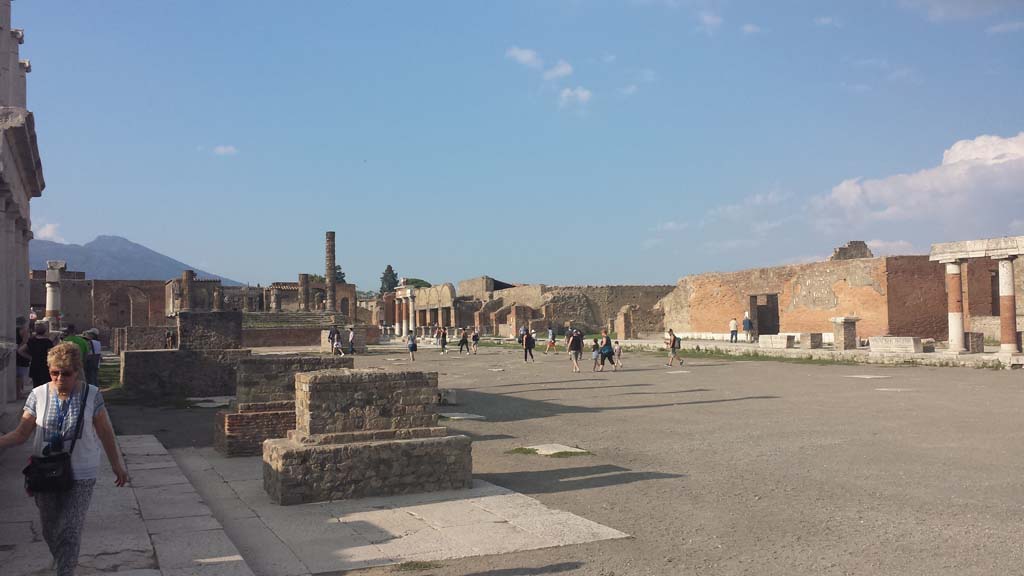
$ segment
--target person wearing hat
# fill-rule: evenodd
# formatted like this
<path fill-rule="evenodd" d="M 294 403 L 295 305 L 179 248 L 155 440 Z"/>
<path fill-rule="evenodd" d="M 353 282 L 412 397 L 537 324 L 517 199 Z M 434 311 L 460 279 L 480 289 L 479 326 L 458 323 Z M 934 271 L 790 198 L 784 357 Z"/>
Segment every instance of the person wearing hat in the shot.
<path fill-rule="evenodd" d="M 92 328 L 82 334 L 87 339 L 89 346 L 89 352 L 85 357 L 85 372 L 86 382 L 93 385 L 98 386 L 98 372 L 101 361 L 101 343 L 98 329 Z"/>

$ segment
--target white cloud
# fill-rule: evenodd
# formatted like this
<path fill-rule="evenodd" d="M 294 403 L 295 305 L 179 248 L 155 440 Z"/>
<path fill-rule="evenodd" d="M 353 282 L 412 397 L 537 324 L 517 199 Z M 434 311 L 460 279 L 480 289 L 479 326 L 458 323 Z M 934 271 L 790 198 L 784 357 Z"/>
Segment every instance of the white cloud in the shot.
<path fill-rule="evenodd" d="M 925 242 L 932 242 L 937 232 L 952 240 L 990 236 L 1003 233 L 1024 210 L 1024 132 L 1009 138 L 987 135 L 957 142 L 944 152 L 941 165 L 913 172 L 873 179 L 855 178 L 845 180 L 833 187 L 830 193 L 813 199 L 810 205 L 818 214 L 817 225 L 824 230 L 835 230 L 838 226 L 849 232 L 875 231 L 883 233 L 897 225 L 905 238 L 917 231 Z"/>
<path fill-rule="evenodd" d="M 778 206 L 791 198 L 791 194 L 777 190 L 771 190 L 767 192 L 754 194 L 741 199 L 738 203 L 720 205 L 709 210 L 706 215 L 707 220 L 712 221 L 724 220 L 737 221 L 745 220 L 767 207 Z"/>
<path fill-rule="evenodd" d="M 833 27 L 838 28 L 842 27 L 841 22 L 837 19 L 833 17 L 829 16 L 819 16 L 814 19 L 814 24 L 821 27 Z"/>
<path fill-rule="evenodd" d="M 863 83 L 852 83 L 842 82 L 841 87 L 846 90 L 854 93 L 863 94 L 871 91 L 871 86 Z"/>
<path fill-rule="evenodd" d="M 582 106 L 586 105 L 590 100 L 592 96 L 592 91 L 581 86 L 572 89 L 568 88 L 564 88 L 560 93 L 559 100 L 560 106 L 563 107 L 574 104 Z"/>
<path fill-rule="evenodd" d="M 511 59 L 525 66 L 538 69 L 543 67 L 543 61 L 539 56 L 537 52 L 531 49 L 521 48 L 517 46 L 512 46 L 506 50 L 505 57 Z"/>
<path fill-rule="evenodd" d="M 216 145 L 212 150 L 212 154 L 219 156 L 231 156 L 236 155 L 239 151 L 237 147 L 233 145 Z"/>
<path fill-rule="evenodd" d="M 615 54 L 607 53 L 602 56 L 602 61 L 607 64 L 613 64 L 617 60 L 617 56 Z"/>
<path fill-rule="evenodd" d="M 918 253 L 913 244 L 909 241 L 903 240 L 889 241 L 876 239 L 865 241 L 875 256 L 902 255 L 908 255 Z"/>
<path fill-rule="evenodd" d="M 649 250 L 654 248 L 664 243 L 666 239 L 655 237 L 651 237 L 646 239 L 641 243 L 641 247 L 645 250 Z"/>
<path fill-rule="evenodd" d="M 991 26 L 985 31 L 990 35 L 1021 32 L 1024 31 L 1024 21 L 1007 21 L 1009 22 L 1004 22 Z"/>
<path fill-rule="evenodd" d="M 32 225 L 32 230 L 35 238 L 43 240 L 47 240 L 62 243 L 66 241 L 58 232 L 59 224 L 53 223 L 47 223 L 45 224 Z"/>
<path fill-rule="evenodd" d="M 744 34 L 750 35 L 760 33 L 761 29 L 758 25 L 750 23 L 742 25 L 741 29 Z"/>
<path fill-rule="evenodd" d="M 689 224 L 685 222 L 668 221 L 659 224 L 652 230 L 656 232 L 666 232 L 681 231 L 688 228 Z"/>
<path fill-rule="evenodd" d="M 635 84 L 630 84 L 625 86 L 620 89 L 620 93 L 626 96 L 631 96 L 635 94 L 638 90 L 638 86 Z"/>
<path fill-rule="evenodd" d="M 1022 0 L 902 0 L 902 4 L 908 7 L 925 11 L 930 20 L 944 20 L 975 17 L 998 12 L 1007 9 L 1024 7 Z"/>
<path fill-rule="evenodd" d="M 716 13 L 709 10 L 703 10 L 698 15 L 698 19 L 700 23 L 699 29 L 700 29 L 710 35 L 715 33 L 721 25 L 723 21 L 722 17 Z"/>
<path fill-rule="evenodd" d="M 554 66 L 544 72 L 543 76 L 545 80 L 550 80 L 568 76 L 573 73 L 573 69 L 571 65 L 564 60 L 559 60 Z"/>
<path fill-rule="evenodd" d="M 645 83 L 654 83 L 657 79 L 657 73 L 653 69 L 647 68 L 643 68 L 638 73 L 638 81 Z"/>

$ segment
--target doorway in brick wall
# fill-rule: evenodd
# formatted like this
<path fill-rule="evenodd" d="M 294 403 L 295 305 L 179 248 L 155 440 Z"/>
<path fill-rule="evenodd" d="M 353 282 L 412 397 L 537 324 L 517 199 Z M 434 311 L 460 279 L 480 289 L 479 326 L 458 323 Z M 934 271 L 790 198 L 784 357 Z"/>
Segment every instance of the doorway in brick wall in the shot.
<path fill-rule="evenodd" d="M 778 293 L 770 293 L 766 294 L 758 294 L 750 295 L 748 309 L 754 328 L 755 333 L 759 335 L 772 335 L 779 334 L 780 328 L 778 297 Z"/>

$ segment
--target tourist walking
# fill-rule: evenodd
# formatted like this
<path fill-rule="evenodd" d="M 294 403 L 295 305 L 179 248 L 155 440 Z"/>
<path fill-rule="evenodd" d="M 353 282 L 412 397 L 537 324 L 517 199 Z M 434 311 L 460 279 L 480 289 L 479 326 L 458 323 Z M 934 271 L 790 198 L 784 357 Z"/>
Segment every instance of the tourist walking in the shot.
<path fill-rule="evenodd" d="M 460 329 L 459 350 L 459 354 L 461 357 L 464 347 L 468 355 L 471 350 L 470 348 L 467 329 Z"/>
<path fill-rule="evenodd" d="M 531 361 L 535 361 L 533 354 L 533 349 L 535 346 L 535 338 L 533 333 L 526 333 L 523 337 L 523 341 L 522 345 L 524 350 L 524 362 Z"/>
<path fill-rule="evenodd" d="M 578 330 L 569 329 L 567 348 L 573 367 L 573 372 L 577 373 L 581 372 L 579 362 L 582 356 L 583 344 L 583 334 Z"/>
<path fill-rule="evenodd" d="M 448 333 L 446 328 L 441 328 L 440 341 L 441 353 L 442 355 L 447 353 L 447 349 Z"/>
<path fill-rule="evenodd" d="M 85 366 L 85 379 L 86 383 L 98 386 L 98 373 L 101 360 L 101 342 L 99 338 L 99 331 L 95 328 L 91 328 L 83 333 L 90 347 L 89 353 L 86 357 Z"/>
<path fill-rule="evenodd" d="M 607 329 L 603 329 L 599 344 L 600 368 L 600 372 L 604 371 L 606 361 L 613 366 L 613 371 L 617 371 L 617 366 L 615 362 L 615 356 L 613 344 Z"/>
<path fill-rule="evenodd" d="M 615 355 L 615 363 L 618 368 L 623 368 L 622 359 L 622 348 L 618 340 L 614 341 L 614 346 L 613 350 Z"/>
<path fill-rule="evenodd" d="M 340 333 L 337 326 L 332 325 L 329 331 L 328 336 L 328 341 L 332 350 L 336 348 L 334 344 L 340 340 Z"/>
<path fill-rule="evenodd" d="M 477 329 L 474 328 L 472 338 L 472 351 L 473 355 L 477 355 L 479 343 L 480 336 L 479 338 L 479 333 Z"/>
<path fill-rule="evenodd" d="M 680 339 L 676 336 L 671 328 L 668 331 L 668 337 L 665 341 L 665 345 L 669 348 L 670 352 L 668 362 L 665 366 L 673 366 L 673 361 L 678 360 L 681 366 L 683 364 L 682 359 L 678 355 L 681 344 Z"/>
<path fill-rule="evenodd" d="M 34 327 L 34 334 L 28 341 L 27 346 L 27 350 L 30 356 L 30 370 L 29 375 L 33 383 L 33 387 L 38 387 L 50 381 L 49 377 L 47 363 L 47 355 L 54 344 L 48 335 L 49 324 L 44 321 L 37 321 Z"/>
<path fill-rule="evenodd" d="M 27 384 L 29 380 L 29 373 L 31 365 L 31 354 L 28 349 L 28 341 L 30 337 L 29 330 L 29 326 L 24 317 L 17 317 L 16 322 L 16 380 L 17 390 L 16 394 L 18 399 L 23 398 L 26 393 L 26 388 L 30 388 Z"/>
<path fill-rule="evenodd" d="M 738 324 L 736 318 L 732 318 L 729 323 L 730 339 L 730 343 L 738 343 Z"/>
<path fill-rule="evenodd" d="M 594 338 L 591 345 L 592 359 L 593 364 L 592 367 L 592 371 L 596 372 L 600 357 L 599 348 L 600 348 L 598 339 Z"/>
<path fill-rule="evenodd" d="M 412 330 L 408 330 L 407 339 L 408 348 L 410 356 L 410 361 L 415 361 L 415 353 L 417 350 L 416 338 Z"/>
<path fill-rule="evenodd" d="M 354 328 L 349 326 L 348 333 L 348 344 L 349 354 L 355 354 L 355 347 L 354 343 L 355 335 Z"/>
<path fill-rule="evenodd" d="M 749 311 L 744 313 L 744 318 L 742 322 L 742 326 L 746 337 L 746 341 L 749 343 L 753 342 L 753 323 L 749 315 Z"/>
<path fill-rule="evenodd" d="M 553 328 L 549 326 L 548 329 L 548 337 L 544 354 L 547 355 L 549 351 L 554 351 L 557 355 L 555 336 Z"/>
<path fill-rule="evenodd" d="M 73 576 L 77 565 L 83 529 L 98 471 L 101 446 L 115 475 L 115 484 L 120 488 L 130 481 L 99 389 L 82 381 L 83 365 L 79 348 L 73 343 L 61 343 L 48 352 L 48 376 L 52 379 L 34 388 L 27 398 L 21 419 L 15 430 L 0 437 L 0 450 L 25 443 L 33 435 L 33 458 L 26 472 L 26 483 L 39 511 L 42 536 L 54 558 L 53 566 L 58 576 Z M 54 485 L 54 475 L 40 473 L 35 463 L 41 459 L 62 455 L 67 454 L 67 485 Z"/>

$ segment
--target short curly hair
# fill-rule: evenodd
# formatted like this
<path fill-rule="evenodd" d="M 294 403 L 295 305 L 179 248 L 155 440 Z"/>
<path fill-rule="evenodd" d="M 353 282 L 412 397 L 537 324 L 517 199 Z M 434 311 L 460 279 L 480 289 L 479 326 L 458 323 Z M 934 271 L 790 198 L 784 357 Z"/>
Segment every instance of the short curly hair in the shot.
<path fill-rule="evenodd" d="M 47 356 L 47 361 L 49 368 L 54 369 L 70 370 L 78 374 L 82 373 L 83 365 L 80 348 L 75 344 L 71 342 L 63 342 L 50 349 Z"/>

